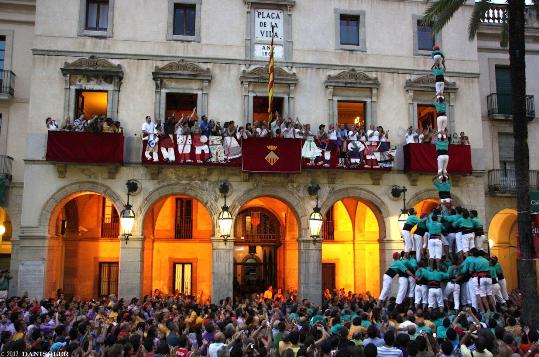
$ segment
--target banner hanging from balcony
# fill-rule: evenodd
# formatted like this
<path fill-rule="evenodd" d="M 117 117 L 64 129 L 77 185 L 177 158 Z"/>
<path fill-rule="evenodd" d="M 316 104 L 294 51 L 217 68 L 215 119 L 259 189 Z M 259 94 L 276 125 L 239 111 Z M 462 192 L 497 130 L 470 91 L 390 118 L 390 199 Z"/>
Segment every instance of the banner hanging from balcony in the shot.
<path fill-rule="evenodd" d="M 48 131 L 48 135 L 46 160 L 58 162 L 89 163 L 108 163 L 121 164 L 123 161 L 124 145 L 124 134 L 106 133 L 73 132 L 65 131 Z"/>
<path fill-rule="evenodd" d="M 437 157 L 435 147 L 435 145 L 429 144 L 408 144 L 404 146 L 405 166 L 405 171 L 436 173 L 437 171 Z M 449 161 L 447 170 L 449 174 L 472 174 L 471 149 L 469 145 L 449 145 Z"/>
<path fill-rule="evenodd" d="M 252 138 L 242 141 L 242 170 L 246 172 L 275 173 L 300 173 L 302 166 L 301 157 L 302 139 L 281 139 L 259 138 Z"/>
<path fill-rule="evenodd" d="M 304 169 L 334 169 L 357 170 L 392 170 L 395 154 L 395 148 L 391 146 L 389 142 L 363 142 L 358 140 L 346 141 L 322 141 L 315 139 L 255 138 L 239 140 L 233 137 L 209 136 L 197 134 L 186 135 L 158 136 L 143 139 L 141 159 L 143 164 L 150 165 L 180 165 L 203 166 L 242 166 L 243 170 L 251 172 L 284 173 L 297 173 Z"/>

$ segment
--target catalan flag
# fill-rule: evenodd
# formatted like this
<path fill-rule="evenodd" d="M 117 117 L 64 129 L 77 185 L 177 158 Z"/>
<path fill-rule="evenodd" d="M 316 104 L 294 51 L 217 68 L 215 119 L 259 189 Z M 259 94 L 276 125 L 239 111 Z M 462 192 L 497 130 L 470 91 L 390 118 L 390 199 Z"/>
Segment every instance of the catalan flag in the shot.
<path fill-rule="evenodd" d="M 271 123 L 273 120 L 273 101 L 274 79 L 275 72 L 274 51 L 274 28 L 272 24 L 272 34 L 270 50 L 270 54 L 268 68 L 268 123 Z"/>

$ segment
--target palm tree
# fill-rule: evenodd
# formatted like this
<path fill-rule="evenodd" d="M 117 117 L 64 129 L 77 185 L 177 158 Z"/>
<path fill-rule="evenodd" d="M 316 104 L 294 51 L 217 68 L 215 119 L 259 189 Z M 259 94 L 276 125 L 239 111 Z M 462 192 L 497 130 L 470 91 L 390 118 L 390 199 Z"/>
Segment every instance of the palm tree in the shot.
<path fill-rule="evenodd" d="M 504 23 L 501 39 L 504 47 L 508 43 L 509 47 L 510 67 L 512 87 L 512 106 L 514 146 L 515 175 L 517 183 L 516 188 L 518 235 L 520 245 L 519 270 L 519 283 L 522 294 L 522 319 L 524 323 L 535 328 L 539 327 L 539 301 L 537 291 L 537 275 L 534 257 L 534 248 L 532 236 L 530 209 L 529 182 L 529 158 L 528 135 L 525 94 L 526 90 L 525 59 L 525 0 L 507 0 L 507 19 Z M 426 25 L 430 25 L 435 32 L 438 32 L 448 23 L 458 10 L 466 4 L 467 0 L 439 0 L 431 3 L 427 9 L 423 20 Z M 480 25 L 481 18 L 486 12 L 491 4 L 491 0 L 481 0 L 476 2 L 469 24 L 469 39 L 473 40 Z M 539 0 L 534 0 L 533 4 L 537 16 L 539 16 Z"/>

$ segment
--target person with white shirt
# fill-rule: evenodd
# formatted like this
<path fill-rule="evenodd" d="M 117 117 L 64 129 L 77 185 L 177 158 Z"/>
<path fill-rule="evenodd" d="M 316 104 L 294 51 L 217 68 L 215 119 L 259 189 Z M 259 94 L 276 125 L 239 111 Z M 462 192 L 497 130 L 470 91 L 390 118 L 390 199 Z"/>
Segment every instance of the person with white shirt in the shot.
<path fill-rule="evenodd" d="M 367 141 L 370 142 L 378 142 L 379 140 L 379 136 L 380 134 L 373 124 L 371 124 L 369 130 L 367 130 Z"/>
<path fill-rule="evenodd" d="M 158 161 L 158 154 L 157 149 L 158 135 L 156 123 L 152 120 L 151 116 L 146 116 L 145 121 L 142 126 L 143 140 L 148 142 L 147 143 L 145 152 L 145 156 L 148 161 L 153 158 L 153 161 L 156 162 Z"/>
<path fill-rule="evenodd" d="M 287 139 L 291 139 L 294 138 L 294 130 L 295 130 L 291 122 L 287 122 L 286 121 L 285 126 L 283 131 L 282 129 L 283 137 Z"/>
<path fill-rule="evenodd" d="M 405 135 L 405 144 L 409 144 L 416 143 L 417 141 L 417 133 L 414 132 L 412 127 L 410 126 L 407 131 Z"/>
<path fill-rule="evenodd" d="M 51 117 L 47 117 L 49 118 L 46 118 L 46 124 L 47 130 L 51 131 L 55 131 L 59 130 L 59 127 L 55 120 L 54 121 Z"/>

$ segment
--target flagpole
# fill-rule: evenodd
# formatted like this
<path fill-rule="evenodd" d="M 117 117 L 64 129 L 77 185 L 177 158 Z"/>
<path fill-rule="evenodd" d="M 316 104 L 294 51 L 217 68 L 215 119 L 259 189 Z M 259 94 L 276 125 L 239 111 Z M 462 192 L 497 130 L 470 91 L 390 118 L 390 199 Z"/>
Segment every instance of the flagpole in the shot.
<path fill-rule="evenodd" d="M 270 54 L 268 66 L 268 125 L 270 125 L 273 120 L 273 100 L 274 78 L 274 72 L 275 68 L 274 57 L 274 26 L 272 23 L 271 28 L 271 36 Z"/>

